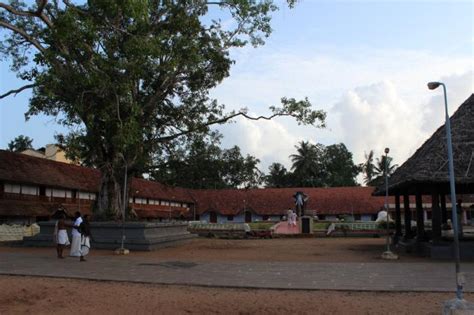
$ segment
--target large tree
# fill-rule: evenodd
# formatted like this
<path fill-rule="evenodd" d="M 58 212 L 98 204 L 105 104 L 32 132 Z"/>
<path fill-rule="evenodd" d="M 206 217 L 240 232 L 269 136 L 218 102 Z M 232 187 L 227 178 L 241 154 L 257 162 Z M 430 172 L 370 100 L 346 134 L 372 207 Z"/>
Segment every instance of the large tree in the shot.
<path fill-rule="evenodd" d="M 294 183 L 293 174 L 286 169 L 282 164 L 278 163 L 272 163 L 269 167 L 269 174 L 265 176 L 265 186 L 269 188 L 276 188 L 293 187 Z"/>
<path fill-rule="evenodd" d="M 330 145 L 325 148 L 325 168 L 327 177 L 325 181 L 326 185 L 330 187 L 353 186 L 357 186 L 356 177 L 361 171 L 360 167 L 354 164 L 352 154 L 342 142 L 338 144 Z"/>
<path fill-rule="evenodd" d="M 41 113 L 58 117 L 58 121 L 71 128 L 71 132 L 59 138 L 65 145 L 68 153 L 88 164 L 98 167 L 102 174 L 98 202 L 98 212 L 103 213 L 107 210 L 119 217 L 121 207 L 123 178 L 126 170 L 129 178 L 144 171 L 154 153 L 174 140 L 196 133 L 206 134 L 210 125 L 221 124 L 239 116 L 251 119 L 270 119 L 276 116 L 294 116 L 300 123 L 324 126 L 325 113 L 311 108 L 310 102 L 306 99 L 299 101 L 292 98 L 282 98 L 282 105 L 269 107 L 272 112 L 268 117 L 249 117 L 246 110 L 226 112 L 223 105 L 209 97 L 209 91 L 227 77 L 233 61 L 229 54 L 230 50 L 250 44 L 257 46 L 271 33 L 271 13 L 278 8 L 271 1 L 229 0 L 214 1 L 196 0 L 171 1 L 153 0 L 90 0 L 83 4 L 76 4 L 68 0 L 38 0 L 31 6 L 17 0 L 13 0 L 8 4 L 0 2 L 0 26 L 10 34 L 0 42 L 0 52 L 11 59 L 11 68 L 26 85 L 2 94 L 1 98 L 32 88 L 33 92 L 27 117 Z M 219 13 L 226 20 L 225 27 L 219 18 Z"/>
<path fill-rule="evenodd" d="M 168 147 L 161 155 L 156 157 L 151 176 L 155 180 L 171 185 L 190 188 L 245 188 L 256 187 L 262 182 L 262 174 L 257 167 L 259 160 L 252 156 L 248 155 L 244 157 L 241 153 L 240 149 L 237 145 L 229 149 L 221 149 L 219 145 L 221 137 L 218 133 L 211 133 L 205 137 L 197 135 L 192 139 L 173 147 Z"/>
<path fill-rule="evenodd" d="M 21 152 L 28 149 L 33 149 L 32 142 L 34 141 L 30 137 L 22 135 L 20 135 L 8 143 L 8 151 L 17 152 Z"/>
<path fill-rule="evenodd" d="M 294 179 L 293 185 L 301 187 L 320 187 L 325 185 L 326 172 L 324 159 L 325 149 L 323 145 L 319 144 L 312 144 L 307 141 L 302 141 L 295 147 L 298 153 L 290 155 L 290 158 L 292 162 L 293 179 Z"/>

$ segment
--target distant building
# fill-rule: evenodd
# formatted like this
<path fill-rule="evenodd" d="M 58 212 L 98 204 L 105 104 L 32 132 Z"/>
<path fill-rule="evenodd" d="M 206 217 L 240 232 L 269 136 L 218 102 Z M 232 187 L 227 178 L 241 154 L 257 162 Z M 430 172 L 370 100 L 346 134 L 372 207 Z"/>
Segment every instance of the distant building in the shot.
<path fill-rule="evenodd" d="M 32 149 L 28 149 L 21 152 L 23 154 L 40 158 L 44 158 L 46 159 L 55 161 L 60 162 L 72 164 L 78 164 L 78 163 L 67 158 L 65 153 L 61 148 L 56 145 L 52 144 L 47 144 L 46 146 L 37 150 Z"/>
<path fill-rule="evenodd" d="M 298 191 L 302 191 L 308 198 L 305 208 L 305 214 L 324 220 L 335 220 L 343 216 L 347 219 L 365 221 L 374 220 L 378 212 L 384 205 L 384 197 L 371 196 L 375 188 L 369 187 L 300 188 L 222 189 L 188 189 L 168 186 L 149 180 L 135 178 L 131 181 L 129 208 L 140 220 L 200 220 L 215 223 L 237 223 L 261 221 L 279 221 L 286 215 L 288 209 L 295 209 L 295 201 L 293 195 Z M 100 181 L 100 170 L 65 163 L 61 163 L 41 157 L 0 150 L 0 221 L 23 223 L 31 223 L 42 220 L 48 220 L 55 211 L 62 209 L 71 214 L 78 210 L 84 213 L 92 214 L 99 191 Z M 432 208 L 428 200 L 422 200 L 428 219 Z M 391 211 L 395 208 L 395 204 L 388 204 Z"/>

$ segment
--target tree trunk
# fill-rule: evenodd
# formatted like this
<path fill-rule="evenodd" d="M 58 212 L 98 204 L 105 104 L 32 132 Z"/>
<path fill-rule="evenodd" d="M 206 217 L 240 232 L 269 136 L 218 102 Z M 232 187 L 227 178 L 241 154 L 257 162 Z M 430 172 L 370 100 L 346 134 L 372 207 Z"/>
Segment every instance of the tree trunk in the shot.
<path fill-rule="evenodd" d="M 124 174 L 124 170 L 115 172 L 112 166 L 101 168 L 101 179 L 99 195 L 97 205 L 96 214 L 100 217 L 108 219 L 118 219 L 122 218 L 123 204 L 123 194 Z"/>

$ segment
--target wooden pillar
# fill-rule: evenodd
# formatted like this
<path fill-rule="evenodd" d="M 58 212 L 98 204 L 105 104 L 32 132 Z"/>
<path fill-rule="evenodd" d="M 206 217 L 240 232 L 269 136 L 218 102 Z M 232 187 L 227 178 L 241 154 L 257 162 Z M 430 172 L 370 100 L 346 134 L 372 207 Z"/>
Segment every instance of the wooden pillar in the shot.
<path fill-rule="evenodd" d="M 398 242 L 398 240 L 402 235 L 401 217 L 400 200 L 400 195 L 401 194 L 397 193 L 395 195 L 395 220 L 396 230 L 395 237 L 395 241 Z"/>
<path fill-rule="evenodd" d="M 404 195 L 404 216 L 405 230 L 404 239 L 407 240 L 412 238 L 411 227 L 411 216 L 410 203 L 409 196 L 406 192 Z"/>
<path fill-rule="evenodd" d="M 442 223 L 441 210 L 439 204 L 439 195 L 437 191 L 433 192 L 431 197 L 432 205 L 432 234 L 433 242 L 435 243 L 441 241 L 442 231 L 441 227 Z"/>
<path fill-rule="evenodd" d="M 442 194 L 440 194 L 441 212 L 442 224 L 446 224 L 447 222 L 448 217 L 447 216 L 446 200 L 446 196 L 443 192 Z"/>
<path fill-rule="evenodd" d="M 417 233 L 417 240 L 421 241 L 424 240 L 424 216 L 422 204 L 422 197 L 421 193 L 417 192 L 415 196 L 416 204 L 416 213 Z"/>

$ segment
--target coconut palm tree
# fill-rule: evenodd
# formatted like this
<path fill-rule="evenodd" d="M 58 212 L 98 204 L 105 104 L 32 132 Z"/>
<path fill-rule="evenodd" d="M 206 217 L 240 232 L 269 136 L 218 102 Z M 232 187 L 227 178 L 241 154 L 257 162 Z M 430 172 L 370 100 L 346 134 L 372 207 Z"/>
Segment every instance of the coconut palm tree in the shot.
<path fill-rule="evenodd" d="M 360 164 L 360 166 L 364 175 L 364 183 L 367 184 L 372 181 L 375 175 L 375 166 L 373 162 L 374 155 L 374 151 L 370 150 L 368 154 L 364 152 L 365 159 L 365 163 Z"/>
<path fill-rule="evenodd" d="M 398 166 L 397 164 L 393 165 L 391 165 L 393 158 L 385 155 L 380 156 L 382 157 L 376 159 L 376 165 L 374 166 L 375 174 L 375 175 L 380 176 L 385 176 L 385 162 L 387 162 L 387 174 L 388 176 L 392 175 Z"/>
<path fill-rule="evenodd" d="M 290 155 L 292 165 L 291 169 L 294 173 L 296 182 L 295 184 L 299 186 L 309 187 L 315 187 L 322 186 L 324 183 L 324 154 L 324 147 L 319 144 L 315 145 L 311 144 L 307 141 L 302 141 L 294 147 L 297 149 L 297 154 Z"/>

